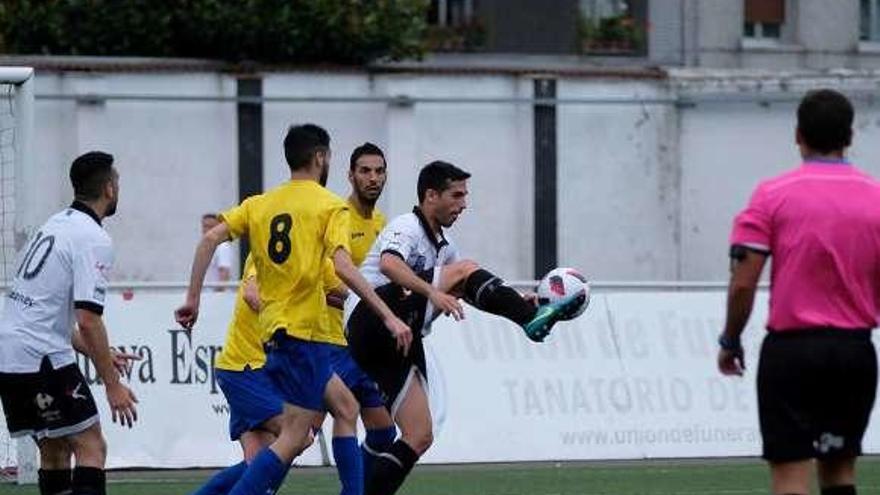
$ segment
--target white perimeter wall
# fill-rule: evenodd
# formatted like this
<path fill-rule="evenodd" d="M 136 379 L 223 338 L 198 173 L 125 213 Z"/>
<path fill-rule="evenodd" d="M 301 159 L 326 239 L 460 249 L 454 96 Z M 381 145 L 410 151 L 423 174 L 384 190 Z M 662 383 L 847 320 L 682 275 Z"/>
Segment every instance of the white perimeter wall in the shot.
<path fill-rule="evenodd" d="M 798 163 L 793 137 L 795 102 L 761 105 L 753 101 L 708 103 L 701 101 L 695 107 L 664 104 L 564 105 L 557 107 L 559 264 L 577 266 L 595 280 L 719 280 L 726 277 L 726 241 L 731 220 L 760 179 Z M 39 185 L 31 189 L 43 197 L 42 210 L 30 216 L 42 219 L 71 200 L 66 171 L 73 156 L 99 147 L 116 155 L 123 185 L 119 214 L 106 223 L 117 245 L 116 280 L 182 280 L 187 276 L 202 213 L 224 209 L 237 201 L 237 122 L 234 102 L 157 102 L 109 101 L 97 104 L 39 98 L 48 94 L 80 95 L 93 93 L 234 96 L 237 87 L 233 76 L 213 73 L 58 73 L 38 72 L 34 153 Z M 524 104 L 454 104 L 420 103 L 404 107 L 380 103 L 267 103 L 264 107 L 264 181 L 267 188 L 287 178 L 281 143 L 288 124 L 311 121 L 325 126 L 333 136 L 334 158 L 329 187 L 347 195 L 348 156 L 354 147 L 369 139 L 388 151 L 390 179 L 379 206 L 391 216 L 408 211 L 414 203 L 417 168 L 433 159 L 445 159 L 473 172 L 469 209 L 452 231 L 464 252 L 510 279 L 532 279 L 534 150 L 531 106 Z M 876 87 L 880 77 L 870 72 L 798 74 L 680 70 L 666 80 L 634 80 L 561 78 L 557 90 L 560 98 L 661 98 L 679 96 L 725 100 L 783 93 L 795 99 L 807 88 L 823 86 L 862 91 Z M 342 73 L 269 73 L 264 78 L 265 96 L 378 96 L 528 98 L 532 93 L 531 77 L 503 75 L 429 75 Z M 859 101 L 853 159 L 873 173 L 880 173 L 880 110 L 870 102 Z"/>
<path fill-rule="evenodd" d="M 575 321 L 559 323 L 545 343 L 532 344 L 512 322 L 467 307 L 468 318 L 458 323 L 445 317 L 438 320 L 430 337 L 426 339 L 430 403 L 434 422 L 434 444 L 422 461 L 428 463 L 757 456 L 761 450 L 754 379 L 767 311 L 766 292 L 760 294 L 743 340 L 748 364 L 744 378 L 721 377 L 716 368 L 717 334 L 723 323 L 724 291 L 691 292 L 675 291 L 618 292 L 595 291 L 589 310 Z M 104 392 L 92 365 L 80 357 L 79 363 L 95 394 L 109 446 L 108 467 L 185 467 L 229 465 L 240 460 L 240 448 L 228 439 L 228 407 L 213 374 L 214 359 L 221 348 L 235 296 L 231 291 L 205 293 L 198 325 L 191 333 L 170 325 L 172 311 L 184 299 L 183 289 L 167 290 L 136 290 L 126 295 L 115 290 L 109 295 L 106 316 L 112 344 L 142 357 L 124 377 L 139 399 L 139 423 L 131 430 L 111 423 Z M 876 407 L 864 443 L 866 453 L 880 453 L 880 431 Z M 0 413 L 0 467 L 15 462 L 15 452 L 5 433 L 4 417 Z M 296 461 L 301 464 L 320 464 L 323 458 L 316 444 Z M 329 420 L 323 427 L 328 438 L 333 427 Z"/>
<path fill-rule="evenodd" d="M 41 187 L 34 194 L 45 194 L 44 217 L 70 203 L 72 194 L 68 176 L 70 162 L 80 153 L 95 149 L 113 153 L 121 178 L 121 193 L 118 215 L 105 222 L 116 246 L 115 280 L 167 280 L 188 278 L 188 269 L 200 231 L 201 214 L 232 204 L 237 200 L 237 130 L 235 104 L 210 102 L 152 102 L 111 101 L 97 105 L 63 101 L 37 99 L 35 121 L 34 166 L 45 172 Z M 107 93 L 216 96 L 235 96 L 235 80 L 214 74 L 146 75 L 137 74 L 83 75 L 39 74 L 36 80 L 36 93 L 41 94 L 74 94 Z"/>

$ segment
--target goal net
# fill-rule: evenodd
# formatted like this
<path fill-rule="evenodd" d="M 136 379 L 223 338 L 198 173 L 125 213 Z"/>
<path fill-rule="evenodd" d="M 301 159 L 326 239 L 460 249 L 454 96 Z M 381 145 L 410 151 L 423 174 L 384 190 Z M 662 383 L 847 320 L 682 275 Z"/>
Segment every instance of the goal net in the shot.
<path fill-rule="evenodd" d="M 16 255 L 25 242 L 28 233 L 24 213 L 28 199 L 26 178 L 32 170 L 29 166 L 32 155 L 31 140 L 33 125 L 33 69 L 21 67 L 0 67 L 0 275 L 4 294 L 14 275 Z M 29 438 L 14 440 L 9 437 L 4 415 L 0 413 L 0 479 L 22 483 L 32 483 L 36 481 L 37 458 L 34 444 Z"/>

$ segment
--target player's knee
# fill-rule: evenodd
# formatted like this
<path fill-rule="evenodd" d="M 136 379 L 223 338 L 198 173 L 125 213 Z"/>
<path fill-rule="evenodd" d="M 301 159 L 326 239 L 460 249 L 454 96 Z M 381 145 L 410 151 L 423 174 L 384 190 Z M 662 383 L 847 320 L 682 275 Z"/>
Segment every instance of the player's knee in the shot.
<path fill-rule="evenodd" d="M 283 413 L 271 418 L 263 422 L 260 427 L 276 437 L 280 435 L 285 423 L 285 417 Z"/>
<path fill-rule="evenodd" d="M 285 405 L 284 412 L 278 417 L 274 418 L 280 425 L 280 430 L 276 443 L 283 451 L 283 457 L 290 457 L 290 459 L 298 455 L 311 444 L 309 437 L 312 423 L 316 420 L 316 415 L 308 411 L 289 405 Z"/>
<path fill-rule="evenodd" d="M 331 414 L 335 421 L 351 424 L 356 423 L 360 407 L 355 397 L 350 393 L 339 394 L 329 405 Z"/>
<path fill-rule="evenodd" d="M 65 441 L 55 440 L 41 442 L 39 447 L 40 453 L 41 468 L 46 469 L 69 469 L 71 464 L 70 460 L 72 453 L 71 446 Z"/>
<path fill-rule="evenodd" d="M 282 431 L 282 433 L 273 444 L 273 448 L 276 452 L 283 462 L 290 462 L 304 451 L 311 443 L 309 436 L 311 430 L 307 429 L 303 431 L 296 430 Z"/>
<path fill-rule="evenodd" d="M 434 438 L 431 430 L 428 430 L 421 435 L 418 442 L 419 447 L 418 451 L 420 455 L 427 451 L 433 443 Z"/>
<path fill-rule="evenodd" d="M 452 295 L 458 297 L 464 297 L 465 293 L 465 285 L 469 277 L 474 273 L 480 270 L 480 266 L 474 261 L 470 260 L 460 260 L 443 267 L 443 274 L 444 284 L 447 288 L 447 292 Z"/>
<path fill-rule="evenodd" d="M 312 431 L 320 430 L 322 428 L 326 415 L 326 413 L 324 413 L 314 419 L 311 426 Z"/>
<path fill-rule="evenodd" d="M 353 400 L 347 400 L 340 404 L 334 416 L 335 420 L 351 424 L 356 423 L 359 411 L 359 405 L 356 400 L 352 399 Z"/>
<path fill-rule="evenodd" d="M 823 486 L 846 486 L 855 483 L 855 458 L 845 458 L 843 459 L 820 460 L 817 465 L 818 469 L 818 476 L 820 481 Z"/>
<path fill-rule="evenodd" d="M 458 261 L 462 266 L 462 270 L 468 275 L 481 268 L 478 262 L 469 259 L 468 259 Z"/>
<path fill-rule="evenodd" d="M 242 447 L 244 460 L 250 462 L 260 451 L 271 443 L 272 439 L 269 438 L 269 434 L 264 434 L 264 432 L 252 431 L 248 431 L 241 435 L 240 442 Z"/>
<path fill-rule="evenodd" d="M 299 432 L 288 441 L 288 446 L 291 455 L 291 459 L 298 456 L 314 443 L 316 437 L 310 428 L 303 433 L 299 433 Z"/>
<path fill-rule="evenodd" d="M 476 261 L 470 260 L 460 260 L 452 264 L 453 273 L 456 279 L 460 281 L 466 280 L 471 274 L 480 269 L 480 265 Z"/>
<path fill-rule="evenodd" d="M 96 467 L 103 467 L 106 461 L 107 449 L 107 443 L 103 436 L 99 433 L 91 434 L 78 438 L 73 444 L 73 454 L 76 460 L 77 465 L 84 465 Z"/>
<path fill-rule="evenodd" d="M 365 427 L 368 430 L 374 430 L 390 428 L 394 428 L 394 424 L 393 420 L 385 407 L 374 407 L 370 408 L 365 408 L 359 412 Z"/>
<path fill-rule="evenodd" d="M 411 433 L 405 437 L 406 443 L 420 456 L 424 454 L 429 449 L 433 442 L 433 435 L 432 431 L 429 427 L 428 429 Z"/>

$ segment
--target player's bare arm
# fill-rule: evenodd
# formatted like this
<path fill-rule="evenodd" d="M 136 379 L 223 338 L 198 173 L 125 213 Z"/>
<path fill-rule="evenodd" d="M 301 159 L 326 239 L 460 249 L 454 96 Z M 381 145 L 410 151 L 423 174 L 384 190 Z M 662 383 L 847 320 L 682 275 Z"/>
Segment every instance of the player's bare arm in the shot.
<path fill-rule="evenodd" d="M 255 276 L 251 276 L 246 279 L 243 291 L 243 299 L 254 312 L 259 312 L 261 308 L 261 300 L 259 294 L 259 288 Z"/>
<path fill-rule="evenodd" d="M 83 345 L 89 358 L 93 361 L 98 374 L 104 383 L 108 402 L 110 406 L 113 421 L 129 427 L 137 420 L 137 414 L 135 406 L 137 400 L 131 390 L 121 382 L 121 378 L 114 363 L 111 353 L 106 330 L 101 316 L 88 310 L 76 309 L 76 316 Z"/>
<path fill-rule="evenodd" d="M 120 374 L 129 369 L 133 361 L 140 361 L 142 357 L 135 354 L 121 352 L 110 346 L 109 350 L 115 367 Z M 71 344 L 76 351 L 88 356 L 88 349 L 80 331 L 78 327 L 74 326 L 71 335 Z"/>
<path fill-rule="evenodd" d="M 185 304 L 175 311 L 175 319 L 183 328 L 191 329 L 197 320 L 201 293 L 203 287 L 205 275 L 217 246 L 230 238 L 228 226 L 222 221 L 204 234 L 196 249 L 193 262 L 189 286 Z"/>
<path fill-rule="evenodd" d="M 718 357 L 718 367 L 722 374 L 729 375 L 742 375 L 745 368 L 744 355 L 740 342 L 740 338 L 751 313 L 761 273 L 768 255 L 744 248 L 732 253 L 731 264 L 731 275 L 728 292 L 726 324 L 720 341 L 722 345 Z"/>
<path fill-rule="evenodd" d="M 332 258 L 336 274 L 343 282 L 349 288 L 368 304 L 372 310 L 381 317 L 385 325 L 395 337 L 399 348 L 403 351 L 404 355 L 408 354 L 409 348 L 412 341 L 412 330 L 394 314 L 375 292 L 370 284 L 366 281 L 353 263 L 348 252 L 343 249 L 337 249 Z"/>
<path fill-rule="evenodd" d="M 457 298 L 441 291 L 415 274 L 409 266 L 400 257 L 390 253 L 384 253 L 380 260 L 380 271 L 392 281 L 399 285 L 422 295 L 429 299 L 435 308 L 452 317 L 459 321 L 464 318 L 463 308 Z"/>

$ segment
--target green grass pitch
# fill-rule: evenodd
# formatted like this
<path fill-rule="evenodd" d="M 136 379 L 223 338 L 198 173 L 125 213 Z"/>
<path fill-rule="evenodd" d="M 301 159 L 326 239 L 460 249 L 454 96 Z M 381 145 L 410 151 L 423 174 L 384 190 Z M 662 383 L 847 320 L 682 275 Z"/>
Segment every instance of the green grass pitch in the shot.
<path fill-rule="evenodd" d="M 403 495 L 626 495 L 644 494 L 649 495 L 696 494 L 743 495 L 768 493 L 769 480 L 766 466 L 758 459 L 728 459 L 724 460 L 688 460 L 564 463 L 493 464 L 481 465 L 418 466 L 399 493 Z M 108 493 L 115 495 L 182 495 L 191 493 L 211 473 L 207 471 L 149 471 L 145 472 L 111 472 Z M 295 468 L 278 494 L 303 495 L 338 494 L 339 487 L 335 472 L 327 468 Z M 880 457 L 865 457 L 859 463 L 859 494 L 880 494 Z M 0 487 L 0 495 L 38 495 L 37 487 L 20 487 L 3 483 Z"/>

